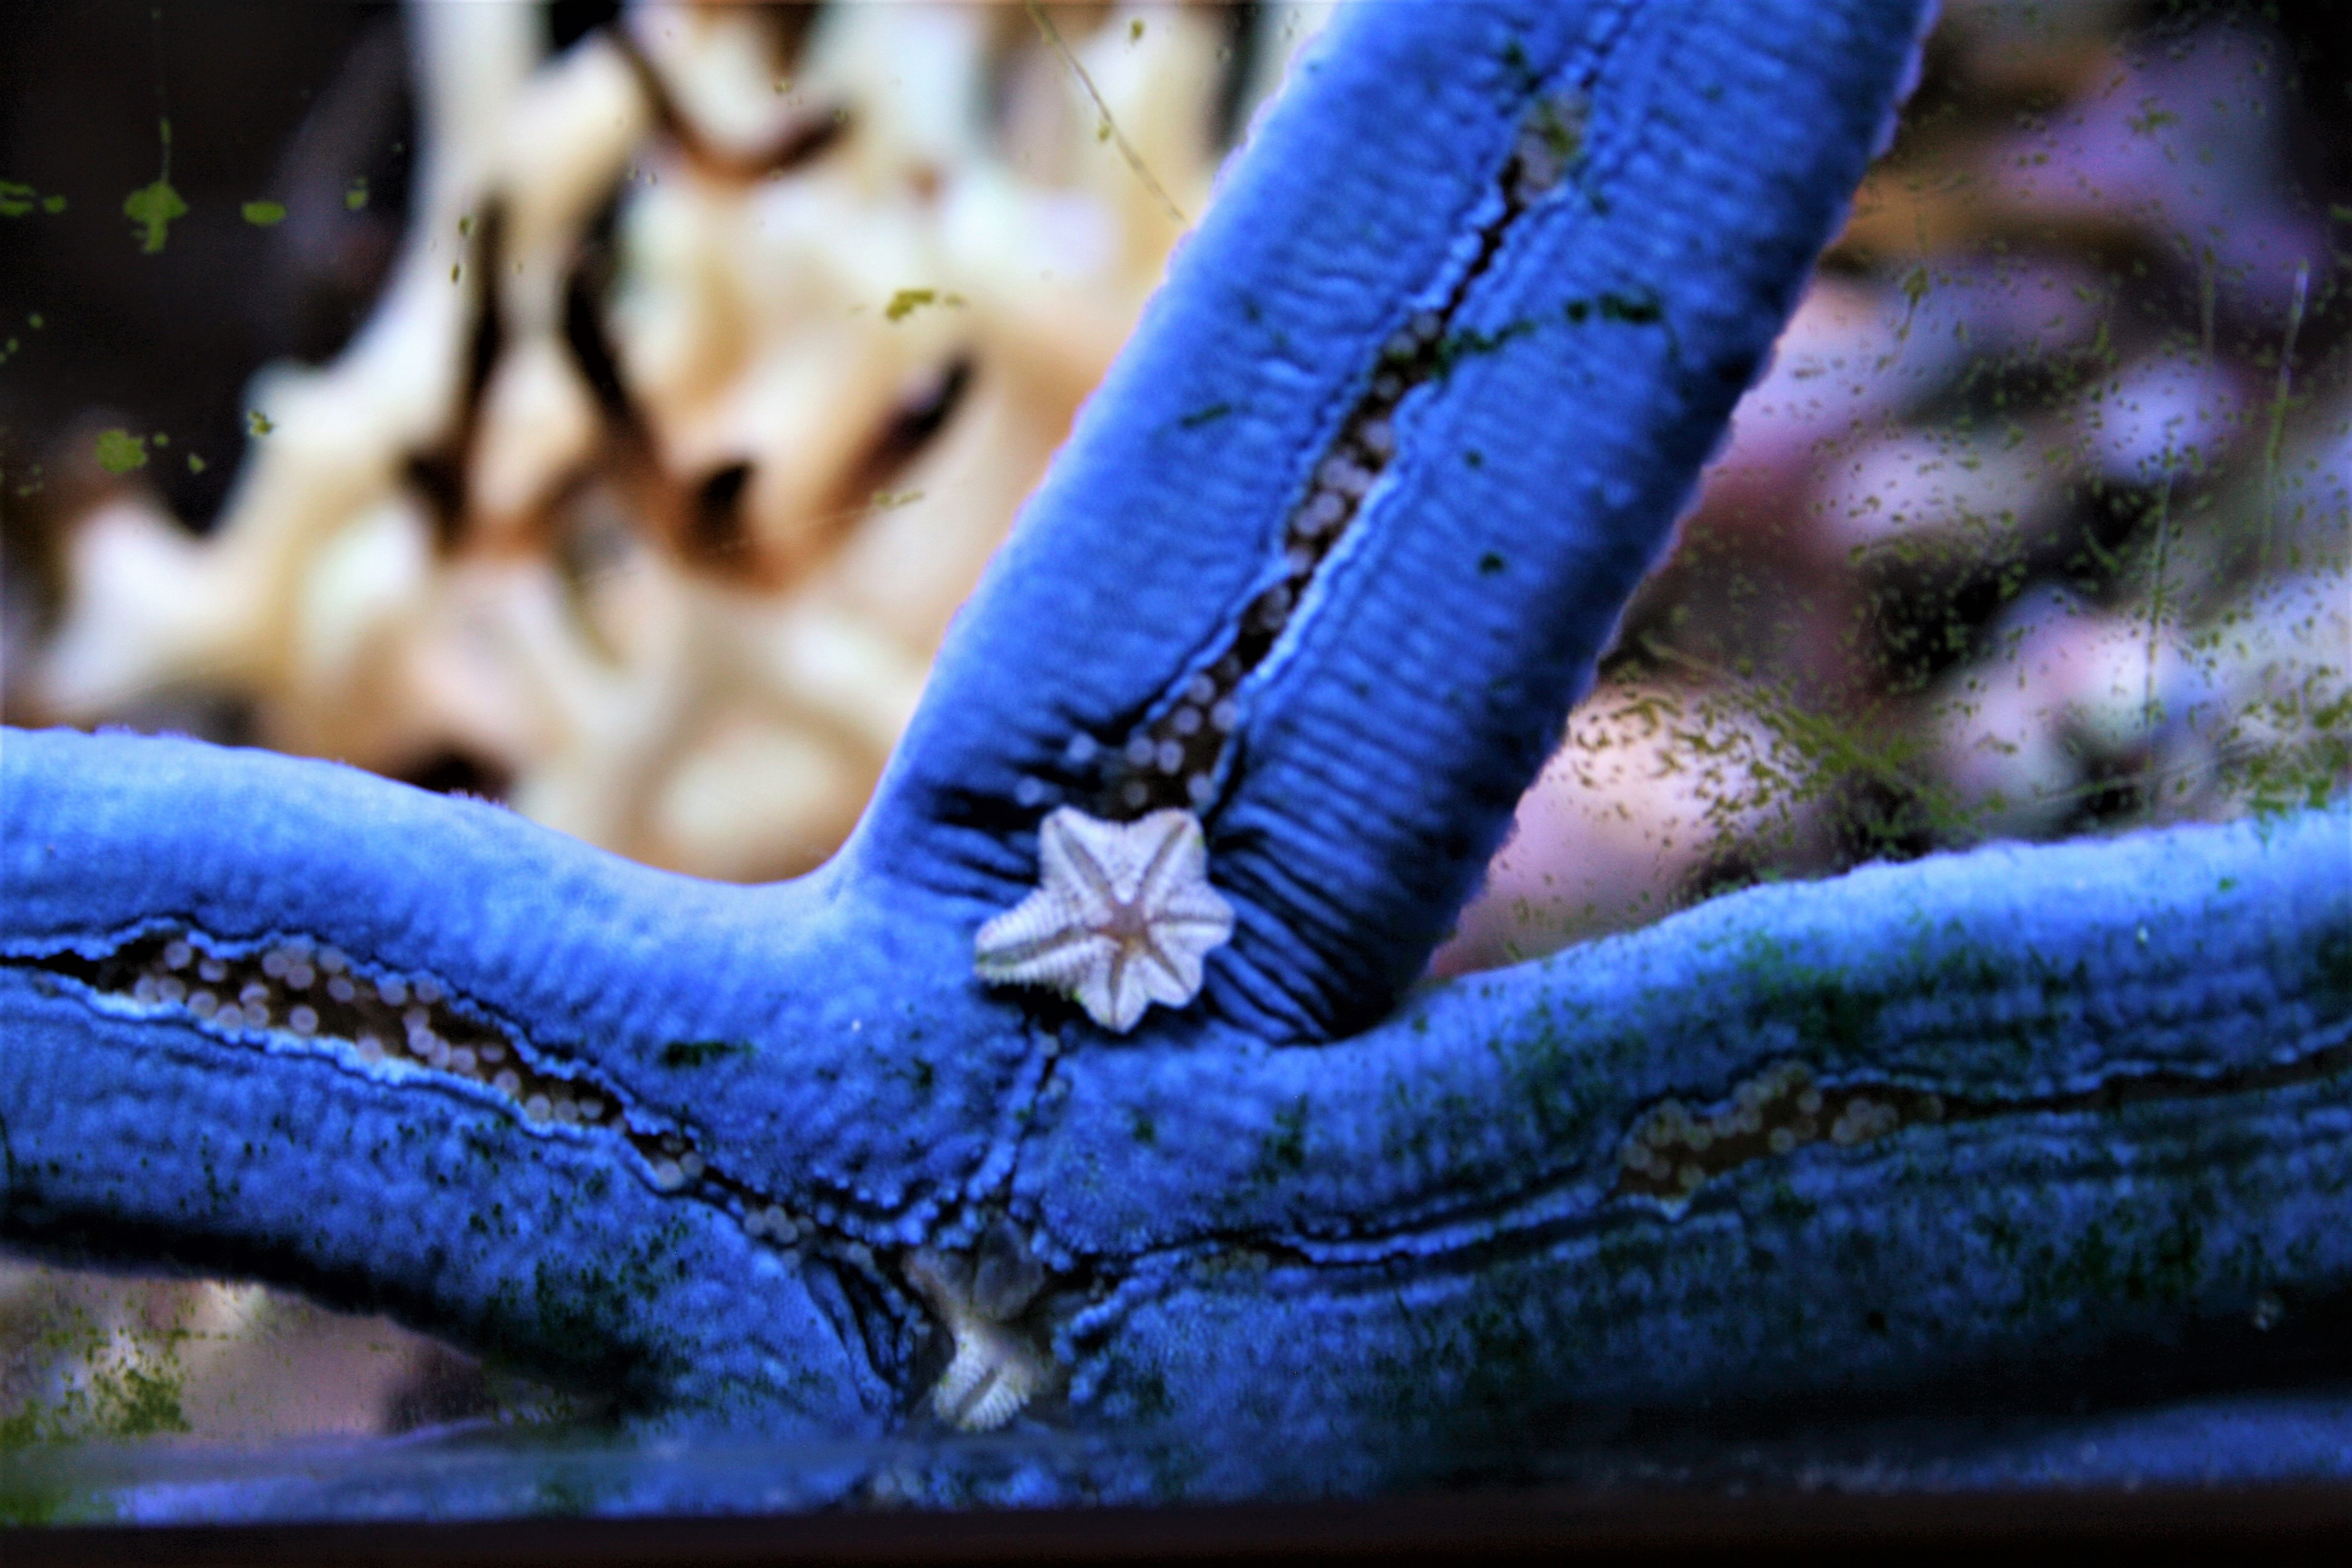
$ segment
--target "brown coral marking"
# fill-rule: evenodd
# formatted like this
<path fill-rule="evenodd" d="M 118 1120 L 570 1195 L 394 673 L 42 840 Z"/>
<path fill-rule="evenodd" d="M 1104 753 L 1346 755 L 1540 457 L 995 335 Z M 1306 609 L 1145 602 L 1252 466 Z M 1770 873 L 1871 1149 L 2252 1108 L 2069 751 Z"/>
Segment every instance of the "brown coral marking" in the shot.
<path fill-rule="evenodd" d="M 818 513 L 824 526 L 814 549 L 831 550 L 855 524 L 874 512 L 879 500 L 935 442 L 966 404 L 977 376 L 974 358 L 966 351 L 909 381 L 886 421 L 833 485 L 829 500 Z"/>
<path fill-rule="evenodd" d="M 504 206 L 498 199 L 484 202 L 478 216 L 460 223 L 460 258 L 452 284 L 467 289 L 465 372 L 451 427 L 436 449 L 410 454 L 404 467 L 407 480 L 427 505 L 438 547 L 445 555 L 461 544 L 469 505 L 466 484 L 481 429 L 481 411 L 489 381 L 503 351 L 505 332 L 497 284 L 504 261 Z"/>
<path fill-rule="evenodd" d="M 740 153 L 715 145 L 678 106 L 659 69 L 623 28 L 605 30 L 639 85 L 660 130 L 698 172 L 715 179 L 747 184 L 794 169 L 821 156 L 848 133 L 853 118 L 845 107 L 814 107 L 796 116 L 761 147 Z M 797 35 L 779 50 L 787 58 L 797 50 Z"/>

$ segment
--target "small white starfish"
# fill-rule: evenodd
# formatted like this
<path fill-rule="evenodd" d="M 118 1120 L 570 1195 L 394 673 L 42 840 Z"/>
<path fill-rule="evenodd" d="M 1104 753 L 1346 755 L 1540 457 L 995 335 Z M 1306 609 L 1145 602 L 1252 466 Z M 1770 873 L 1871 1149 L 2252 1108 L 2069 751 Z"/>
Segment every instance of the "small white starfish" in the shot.
<path fill-rule="evenodd" d="M 977 1284 L 972 1262 L 924 1249 L 912 1254 L 906 1276 L 940 1315 L 950 1336 L 951 1358 L 930 1394 L 933 1408 L 941 1420 L 965 1431 L 982 1432 L 1000 1428 L 1058 1381 L 1059 1368 L 1031 1335 L 1010 1324 L 1036 1294 L 1036 1284 L 993 1300 Z"/>
<path fill-rule="evenodd" d="M 1103 821 L 1066 806 L 1052 812 L 1040 826 L 1042 885 L 1022 903 L 982 925 L 976 939 L 975 972 L 989 984 L 1029 984 L 1059 987 L 1078 1002 L 1097 1023 L 1118 1034 L 1129 1031 L 1153 1002 L 1181 1007 L 1200 991 L 1204 954 L 1231 937 L 1233 908 L 1207 881 L 1207 857 L 1201 822 L 1189 811 L 1164 808 L 1126 824 Z"/>

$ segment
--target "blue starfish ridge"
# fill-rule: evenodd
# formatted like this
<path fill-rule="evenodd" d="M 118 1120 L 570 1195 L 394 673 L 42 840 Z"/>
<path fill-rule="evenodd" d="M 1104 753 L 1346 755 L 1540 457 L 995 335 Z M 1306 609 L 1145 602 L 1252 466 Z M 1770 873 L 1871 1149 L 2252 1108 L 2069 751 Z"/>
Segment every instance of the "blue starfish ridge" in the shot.
<path fill-rule="evenodd" d="M 874 805 L 835 862 L 792 884 L 722 888 L 625 864 L 483 804 L 436 798 L 331 765 L 158 739 L 9 731 L 1 759 L 0 1237 L 55 1256 L 246 1272 L 373 1308 L 609 1396 L 648 1426 L 827 1436 L 1027 1418 L 1151 1438 L 1150 1462 L 1090 1479 L 1091 1495 L 1212 1495 L 1384 1485 L 1466 1462 L 1562 1408 L 1679 1408 L 1803 1394 L 1883 1397 L 1977 1369 L 2131 1344 L 2346 1287 L 2352 819 L 2343 812 L 2031 851 L 2006 849 L 1726 898 L 1647 931 L 1399 1000 L 1483 862 L 1885 126 L 1919 17 L 1887 4 L 1490 4 L 1351 9 L 1265 125 L 959 626 Z M 1234 926 L 1196 998 L 1116 1038 L 1050 996 L 987 989 L 972 973 L 974 933 L 1029 896 L 1047 813 L 1074 804 L 1110 820 L 1193 810 Z M 1332 484 L 1362 490 L 1310 560 L 1294 536 Z M 1335 441 L 1364 455 L 1370 408 L 1391 445 L 1370 480 L 1328 467 Z"/>

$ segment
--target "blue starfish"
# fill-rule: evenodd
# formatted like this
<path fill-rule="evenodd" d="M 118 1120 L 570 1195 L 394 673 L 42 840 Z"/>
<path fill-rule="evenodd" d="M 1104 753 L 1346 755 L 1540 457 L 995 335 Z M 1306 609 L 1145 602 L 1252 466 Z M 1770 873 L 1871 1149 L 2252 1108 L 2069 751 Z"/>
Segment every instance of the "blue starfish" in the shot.
<path fill-rule="evenodd" d="M 484 804 L 433 797 L 336 766 L 155 738 L 8 733 L 0 944 L 1 1236 L 52 1256 L 177 1264 L 288 1281 L 606 1392 L 646 1428 L 827 1437 L 1007 1422 L 1139 1439 L 1074 1489 L 1156 1498 L 1384 1487 L 1478 1465 L 1572 1416 L 1808 1402 L 1859 1412 L 1990 1374 L 2021 1376 L 2340 1297 L 2352 1274 L 2352 818 L 2343 811 L 2042 849 L 1999 849 L 1727 897 L 1644 931 L 1418 994 L 1411 985 L 1485 863 L 1881 137 L 1921 18 L 1893 0 L 1487 0 L 1351 9 L 1267 121 L 944 647 L 929 692 L 855 837 L 823 871 L 779 887 L 714 887 L 619 862 Z M 1205 972 L 1170 958 L 1148 1001 L 1097 948 L 1073 1005 L 975 975 L 975 934 L 1032 899 L 1048 813 L 1068 827 L 1064 900 L 1149 960 L 1155 908 L 1192 909 Z M 1027 977 L 1052 934 L 1032 921 L 992 973 Z M 1187 882 L 1200 823 L 1213 900 Z"/>

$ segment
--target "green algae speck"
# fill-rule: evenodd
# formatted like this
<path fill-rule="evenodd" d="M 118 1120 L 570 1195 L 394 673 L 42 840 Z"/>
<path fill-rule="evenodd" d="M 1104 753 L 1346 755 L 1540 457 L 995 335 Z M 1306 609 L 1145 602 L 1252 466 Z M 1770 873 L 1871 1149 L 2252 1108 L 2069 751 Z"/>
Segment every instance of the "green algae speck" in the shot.
<path fill-rule="evenodd" d="M 155 181 L 131 193 L 124 200 L 122 212 L 142 229 L 141 245 L 142 254 L 159 254 L 165 247 L 170 223 L 189 212 L 186 205 L 170 183 L 172 133 L 169 119 L 159 120 L 158 126 L 162 164 Z"/>
<path fill-rule="evenodd" d="M 964 297 L 953 292 L 943 293 L 929 288 L 912 288 L 898 289 L 885 308 L 886 319 L 894 322 L 901 321 L 919 309 L 935 303 L 952 308 L 959 308 L 966 303 Z"/>
<path fill-rule="evenodd" d="M 100 466 L 109 474 L 121 475 L 145 466 L 149 460 L 144 438 L 133 436 L 125 429 L 109 428 L 99 433 L 96 443 L 96 456 Z"/>
<path fill-rule="evenodd" d="M 141 250 L 145 254 L 157 254 L 165 248 L 170 223 L 189 211 L 184 203 L 167 181 L 160 179 L 131 193 L 123 202 L 123 214 L 142 227 Z"/>
<path fill-rule="evenodd" d="M 674 1041 L 664 1046 L 658 1055 L 663 1067 L 675 1069 L 704 1067 L 729 1058 L 748 1057 L 753 1054 L 753 1047 L 749 1042 L 720 1040 Z"/>
<path fill-rule="evenodd" d="M 29 215 L 37 205 L 42 213 L 53 216 L 63 212 L 67 205 L 66 198 L 58 194 L 41 197 L 34 186 L 22 183 L 0 180 L 0 217 L 15 217 Z"/>

